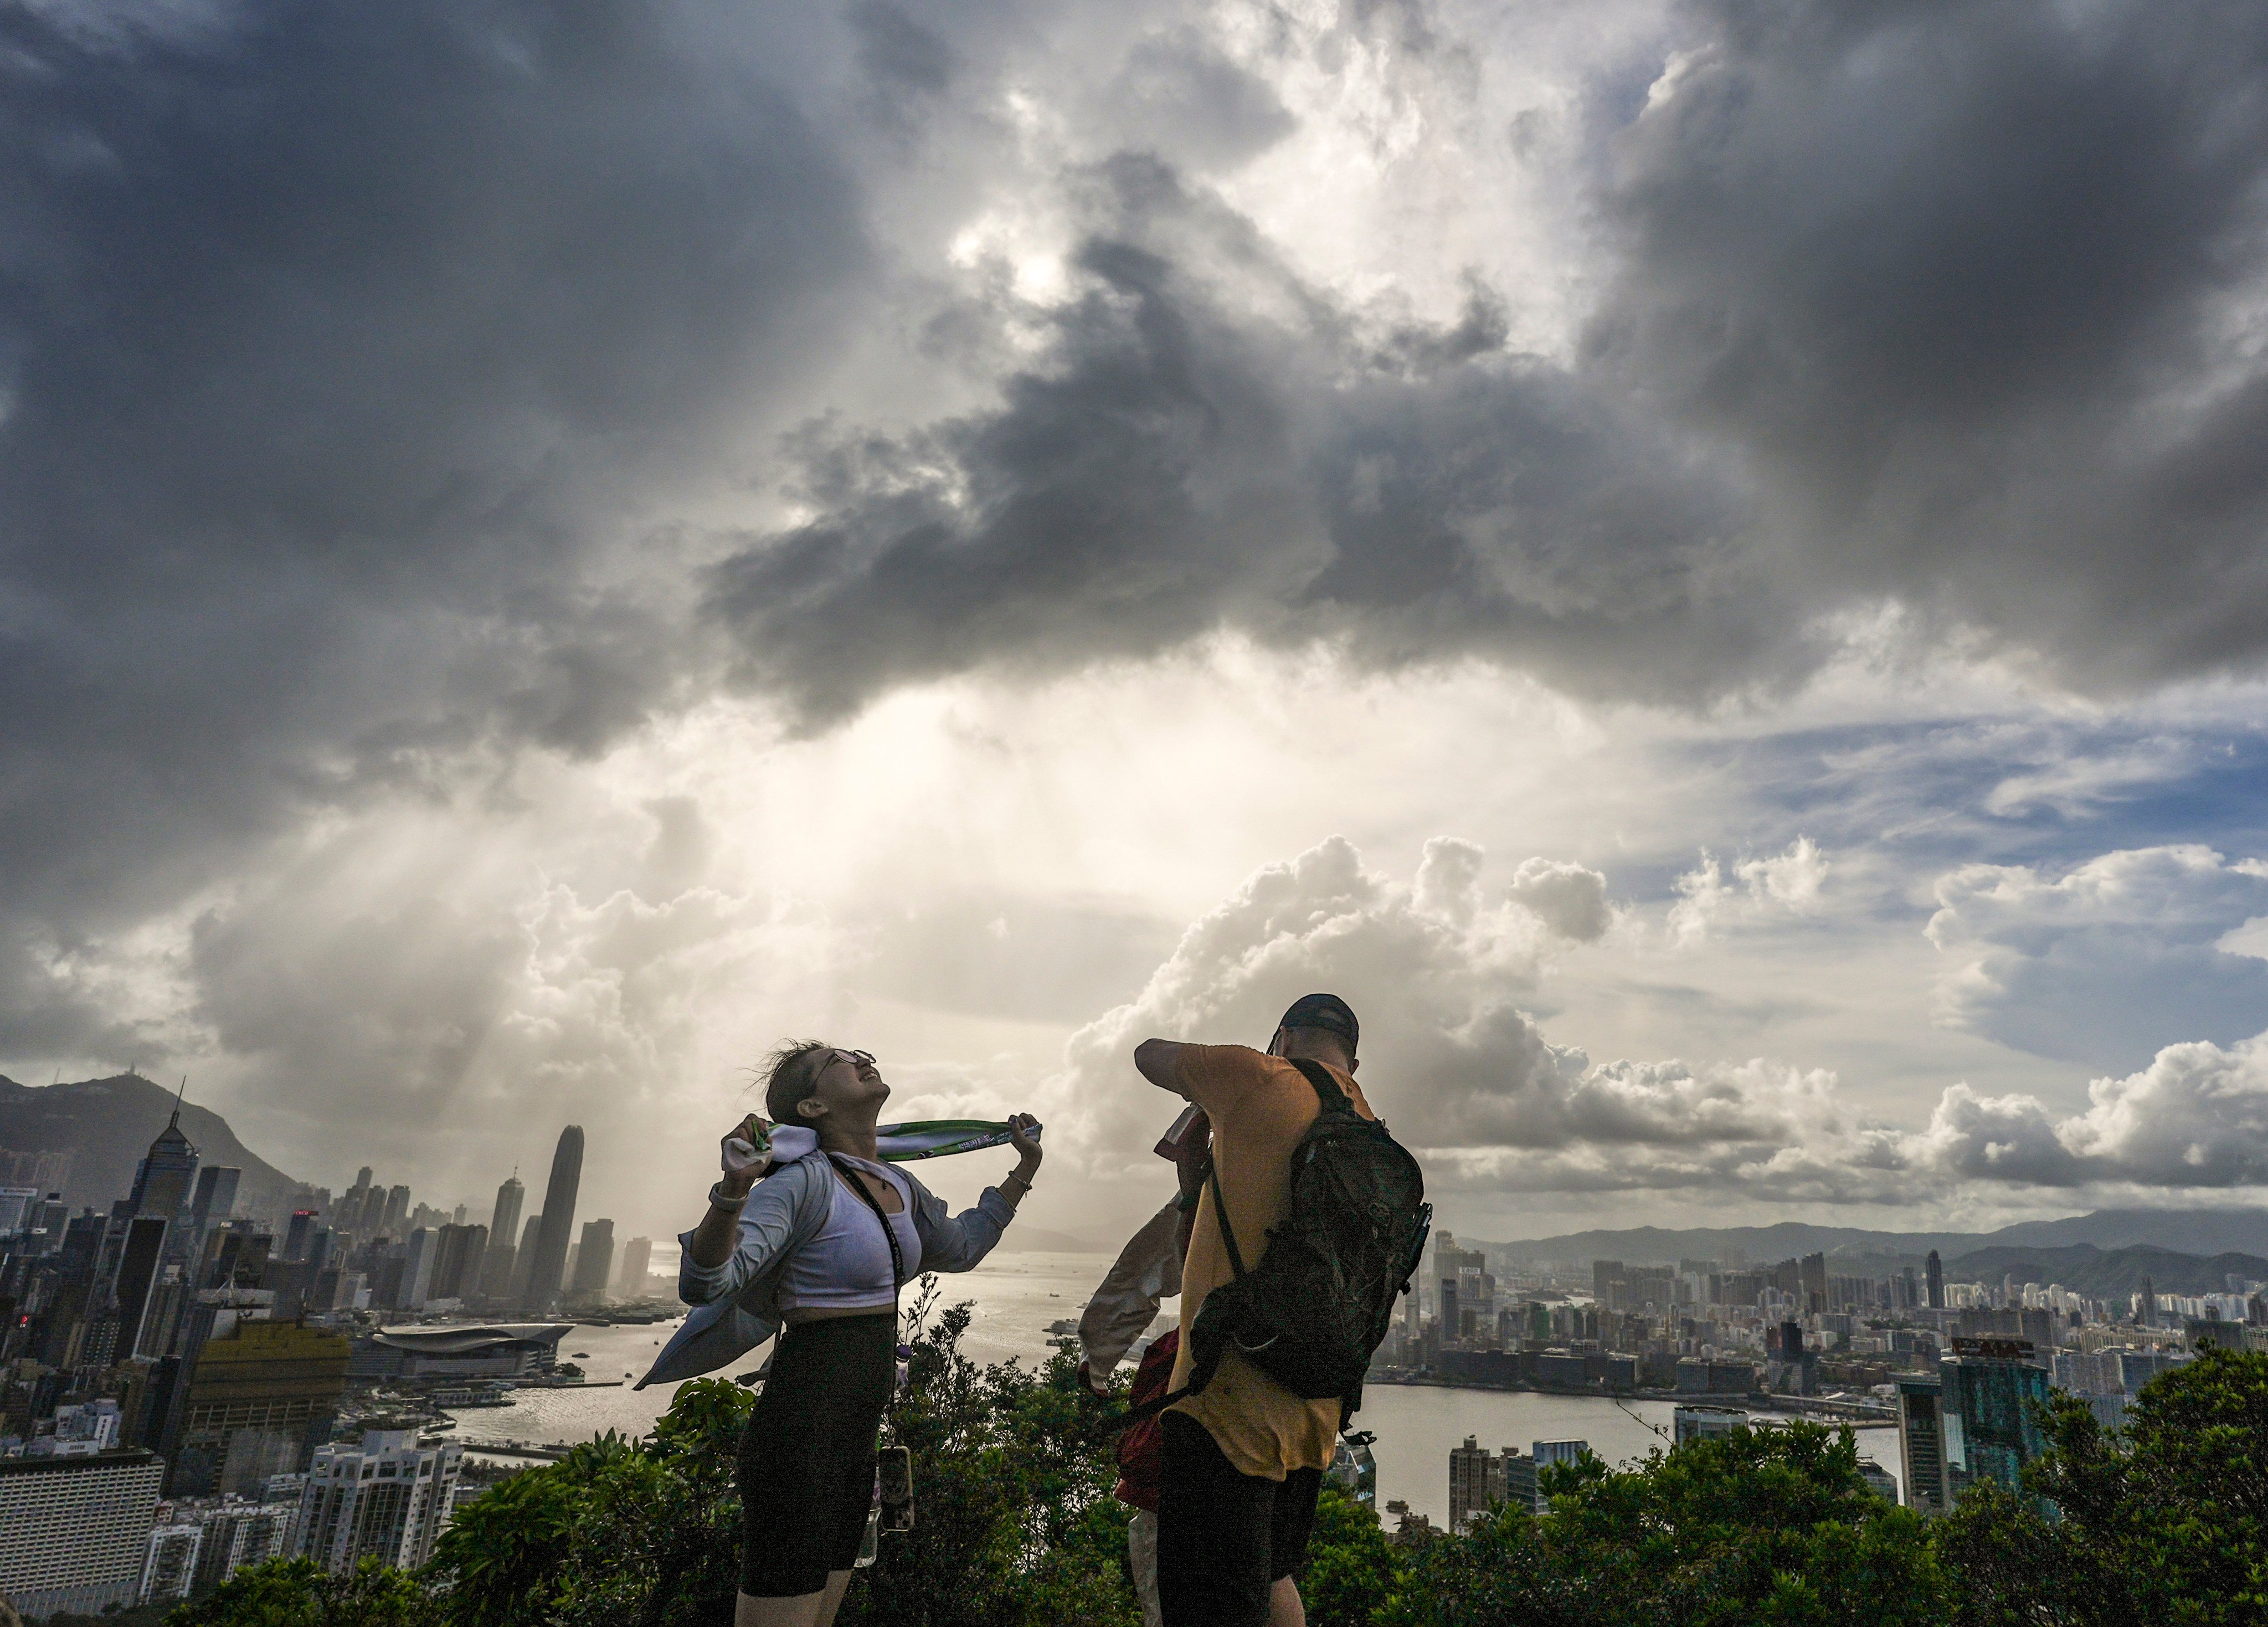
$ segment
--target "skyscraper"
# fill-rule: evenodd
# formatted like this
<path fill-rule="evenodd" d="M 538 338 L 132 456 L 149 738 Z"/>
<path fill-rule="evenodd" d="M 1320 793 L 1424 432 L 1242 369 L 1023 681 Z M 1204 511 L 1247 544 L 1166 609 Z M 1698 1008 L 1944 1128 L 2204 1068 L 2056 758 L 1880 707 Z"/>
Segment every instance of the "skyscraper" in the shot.
<path fill-rule="evenodd" d="M 199 1237 L 211 1227 L 225 1224 L 232 1215 L 241 1170 L 232 1167 L 203 1167 L 197 1174 L 191 1207 L 193 1226 Z"/>
<path fill-rule="evenodd" d="M 542 1228 L 542 1216 L 539 1213 L 527 1218 L 523 1223 L 509 1285 L 510 1297 L 517 1300 L 525 1300 Z"/>
<path fill-rule="evenodd" d="M 1940 1379 L 1921 1374 L 1901 1374 L 1897 1379 L 1899 1428 L 1907 1506 L 1925 1514 L 1940 1513 L 1949 1506 L 1945 1479 L 1944 1435 L 1940 1419 L 1941 1387 Z"/>
<path fill-rule="evenodd" d="M 531 1263 L 526 1297 L 528 1307 L 539 1314 L 560 1291 L 567 1251 L 571 1237 L 585 1140 L 582 1127 L 571 1124 L 562 1130 L 545 1194 L 541 1229 Z"/>
<path fill-rule="evenodd" d="M 115 1283 L 120 1329 L 116 1351 L 121 1359 L 132 1358 L 143 1331 L 168 1231 L 167 1218 L 156 1216 L 141 1216 L 130 1221 Z"/>
<path fill-rule="evenodd" d="M 136 1217 L 153 1217 L 166 1223 L 168 1256 L 184 1255 L 195 1247 L 188 1224 L 199 1165 L 199 1152 L 179 1128 L 180 1108 L 178 1103 L 166 1129 L 153 1140 L 136 1169 L 129 1197 L 131 1214 Z"/>
<path fill-rule="evenodd" d="M 441 1237 L 438 1229 L 421 1226 L 410 1233 L 401 1278 L 392 1303 L 399 1309 L 422 1309 L 430 1295 L 431 1280 Z"/>
<path fill-rule="evenodd" d="M 514 1174 L 497 1188 L 492 1218 L 488 1229 L 488 1236 L 493 1246 L 510 1247 L 519 1227 L 525 1194 L 524 1184 L 518 1179 L 515 1168 Z"/>
<path fill-rule="evenodd" d="M 1942 1309 L 1944 1305 L 1944 1286 L 1942 1262 L 1937 1250 L 1933 1249 L 1928 1253 L 1926 1263 L 1926 1303 L 1931 1309 Z"/>
<path fill-rule="evenodd" d="M 478 1292 L 488 1237 L 487 1228 L 482 1226 L 450 1224 L 438 1228 L 438 1245 L 427 1298 L 431 1299 L 461 1299 Z"/>
<path fill-rule="evenodd" d="M 404 1234 L 410 1205 L 410 1189 L 405 1184 L 397 1184 L 387 1190 L 385 1206 L 377 1229 L 397 1240 Z"/>
<path fill-rule="evenodd" d="M 2049 1401 L 2051 1373 L 2035 1360 L 2035 1346 L 2023 1340 L 1955 1338 L 1953 1354 L 1940 1364 L 1943 1447 L 1948 1502 L 1957 1502 L 1965 1487 L 1984 1478 L 1993 1480 L 2009 1491 L 2023 1495 L 2021 1476 L 2023 1465 L 2044 1452 L 2047 1442 L 2035 1413 Z"/>
<path fill-rule="evenodd" d="M 571 1289 L 575 1293 L 604 1293 L 611 1277 L 614 1260 L 613 1220 L 600 1218 L 586 1223 L 583 1228 L 577 1266 Z"/>
<path fill-rule="evenodd" d="M 615 1283 L 615 1292 L 623 1298 L 644 1298 L 647 1292 L 647 1280 L 650 1274 L 652 1241 L 649 1237 L 632 1238 L 624 1245 Z"/>

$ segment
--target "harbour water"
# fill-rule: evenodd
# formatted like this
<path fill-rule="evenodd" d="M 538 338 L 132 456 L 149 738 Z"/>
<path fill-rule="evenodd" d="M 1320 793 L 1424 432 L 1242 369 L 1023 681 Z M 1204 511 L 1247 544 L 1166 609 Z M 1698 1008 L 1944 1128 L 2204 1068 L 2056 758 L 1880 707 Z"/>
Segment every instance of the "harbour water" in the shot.
<path fill-rule="evenodd" d="M 1610 1463 L 1638 1459 L 1666 1440 L 1673 1409 L 1669 1402 L 1416 1386 L 1381 1386 L 1368 1388 L 1359 1425 L 1374 1432 L 1380 1502 L 1402 1498 L 1440 1525 L 1447 1520 L 1447 1454 L 1470 1433 L 1484 1447 L 1530 1449 L 1536 1439 L 1581 1439 Z M 519 1392 L 513 1406 L 459 1411 L 453 1437 L 475 1451 L 481 1440 L 576 1441 L 611 1430 L 644 1434 L 669 1403 L 674 1386 L 630 1388 L 674 1329 L 674 1322 L 651 1326 L 578 1326 L 562 1341 L 561 1351 L 595 1382 L 589 1388 Z M 974 1317 L 963 1349 L 978 1362 L 1044 1360 L 1049 1323 L 1075 1318 L 1110 1262 L 1108 1255 L 1002 1252 L 967 1275 L 940 1278 L 940 1303 L 970 1300 Z M 1897 1476 L 1896 1432 L 1875 1429 L 1858 1432 L 1859 1450 Z M 1163 1317 L 1175 1315 L 1177 1301 L 1167 1301 Z"/>

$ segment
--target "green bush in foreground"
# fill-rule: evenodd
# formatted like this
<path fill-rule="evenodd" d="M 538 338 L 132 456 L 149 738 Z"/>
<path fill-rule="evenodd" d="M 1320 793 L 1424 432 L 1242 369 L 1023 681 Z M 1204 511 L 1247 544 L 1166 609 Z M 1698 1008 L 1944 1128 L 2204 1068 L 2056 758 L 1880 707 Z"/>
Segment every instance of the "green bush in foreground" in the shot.
<path fill-rule="evenodd" d="M 2053 1503 L 2055 1518 L 2044 1517 L 2031 1502 L 1985 1486 L 1970 1491 L 1933 1534 L 1949 1566 L 1964 1582 L 1954 1619 L 1959 1627 L 2124 1627 L 2140 1621 L 2176 1627 L 2225 1627 L 2268 1620 L 2268 1356 L 2205 1348 L 2198 1359 L 2146 1385 L 2119 1432 L 2105 1431 L 2081 1402 L 2058 1395 L 2045 1420 L 2052 1450 L 2026 1469 L 2027 1490 Z"/>
<path fill-rule="evenodd" d="M 1327 1489 L 1301 1589 L 1314 1627 L 2123 1627 L 2138 1621 L 2211 1627 L 2268 1619 L 2268 1355 L 2211 1352 L 2146 1388 L 2124 1432 L 2103 1432 L 2083 1406 L 2059 1395 L 2047 1420 L 2052 1449 L 2028 1471 L 2027 1498 L 1981 1485 L 1933 1524 L 1880 1500 L 1859 1481 L 1853 1435 L 1806 1425 L 1690 1443 L 1621 1472 L 1594 1462 L 1546 1471 L 1549 1514 L 1500 1507 L 1468 1534 L 1393 1543 L 1370 1512 Z M 428 1569 L 414 1576 L 367 1564 L 351 1578 L 328 1578 L 306 1561 L 271 1562 L 168 1617 L 169 1627 L 720 1627 L 732 1621 L 740 1532 L 733 1461 L 751 1396 L 738 1386 L 707 1380 L 684 1386 L 650 1438 L 589 1442 L 561 1462 L 518 1474 L 462 1510 Z M 968 1307 L 937 1314 L 925 1291 L 913 1395 L 894 1407 L 893 1427 L 916 1454 L 919 1519 L 914 1534 L 884 1539 L 879 1563 L 854 1581 L 840 1621 L 930 1627 L 1133 1627 L 1139 1619 L 1123 1569 L 1125 1510 L 1108 1495 L 1116 1474 L 1101 1405 L 1079 1391 L 1070 1361 L 979 1367 L 961 1352 Z"/>

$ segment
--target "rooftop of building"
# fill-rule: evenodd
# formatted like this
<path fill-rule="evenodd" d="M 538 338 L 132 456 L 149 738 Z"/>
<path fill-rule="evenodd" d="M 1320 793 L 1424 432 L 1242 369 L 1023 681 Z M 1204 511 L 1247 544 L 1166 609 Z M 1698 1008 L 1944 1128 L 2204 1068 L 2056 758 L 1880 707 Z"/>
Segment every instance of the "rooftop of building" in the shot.
<path fill-rule="evenodd" d="M 57 1456 L 0 1458 L 0 1476 L 54 1473 L 82 1473 L 89 1470 L 135 1467 L 145 1464 L 162 1467 L 163 1461 L 156 1453 L 139 1448 L 118 1448 L 95 1454 Z"/>
<path fill-rule="evenodd" d="M 524 1343 L 556 1346 L 574 1325 L 556 1323 L 499 1323 L 477 1325 L 410 1326 L 379 1329 L 374 1336 L 377 1343 L 389 1348 L 434 1355 L 459 1355 L 504 1344 Z"/>

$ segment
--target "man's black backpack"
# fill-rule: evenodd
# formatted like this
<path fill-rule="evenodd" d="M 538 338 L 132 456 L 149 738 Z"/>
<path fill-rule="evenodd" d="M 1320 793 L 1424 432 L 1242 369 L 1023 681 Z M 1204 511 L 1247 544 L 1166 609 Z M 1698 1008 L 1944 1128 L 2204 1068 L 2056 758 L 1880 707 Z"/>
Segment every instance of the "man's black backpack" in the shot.
<path fill-rule="evenodd" d="M 1229 1221 L 1217 1168 L 1210 1174 L 1216 1216 L 1235 1277 L 1207 1295 L 1190 1331 L 1192 1371 L 1188 1386 L 1123 1415 L 1131 1424 L 1207 1387 L 1229 1345 L 1302 1398 L 1341 1397 L 1344 1422 L 1359 1408 L 1362 1379 L 1390 1323 L 1395 1302 L 1418 1266 L 1432 1215 L 1417 1161 L 1378 1122 L 1362 1118 L 1322 1064 L 1292 1059 L 1316 1091 L 1322 1108 L 1292 1152 L 1286 1218 L 1269 1231 L 1264 1253 L 1248 1270 Z"/>

